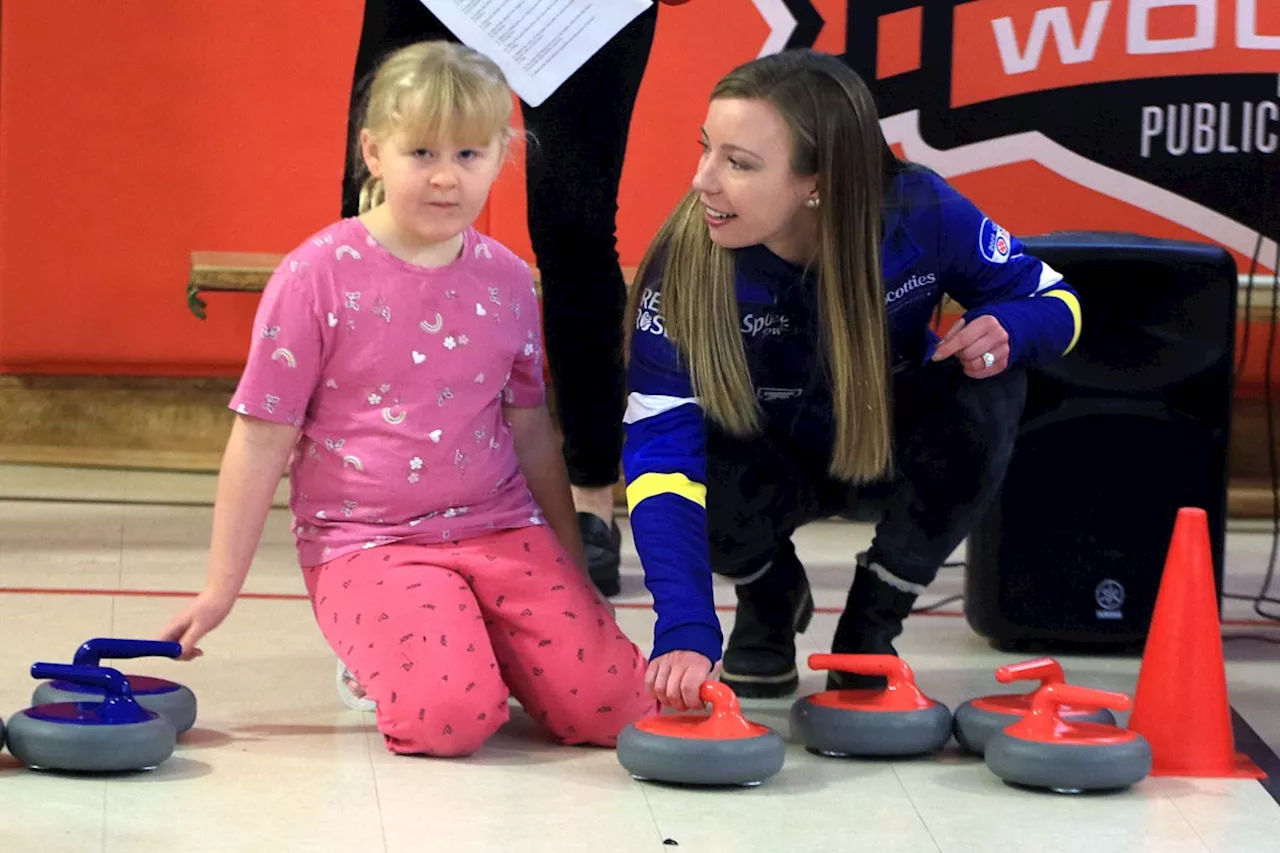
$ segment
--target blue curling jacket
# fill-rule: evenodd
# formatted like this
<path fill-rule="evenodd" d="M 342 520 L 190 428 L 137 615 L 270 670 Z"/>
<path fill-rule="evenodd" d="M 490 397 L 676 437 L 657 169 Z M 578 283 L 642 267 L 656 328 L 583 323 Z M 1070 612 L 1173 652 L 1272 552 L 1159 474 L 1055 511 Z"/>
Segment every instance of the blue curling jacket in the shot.
<path fill-rule="evenodd" d="M 926 364 L 939 341 L 928 325 L 944 293 L 966 308 L 966 322 L 986 313 L 996 317 L 1009 335 L 1010 365 L 1046 362 L 1069 352 L 1079 336 L 1081 317 L 1077 295 L 1058 272 L 1023 251 L 1019 240 L 997 225 L 935 173 L 910 164 L 893 178 L 886 195 L 882 260 L 891 361 L 895 372 Z M 704 417 L 677 349 L 665 335 L 661 306 L 661 265 L 655 262 L 644 287 L 630 347 L 623 467 L 633 536 L 657 613 L 653 657 L 675 650 L 694 650 L 717 662 L 724 640 L 714 608 L 705 505 L 707 467 Z M 748 366 L 768 433 L 787 437 L 791 446 L 814 449 L 819 470 L 825 470 L 834 433 L 827 377 L 819 364 L 816 280 L 760 245 L 735 251 L 736 288 Z"/>

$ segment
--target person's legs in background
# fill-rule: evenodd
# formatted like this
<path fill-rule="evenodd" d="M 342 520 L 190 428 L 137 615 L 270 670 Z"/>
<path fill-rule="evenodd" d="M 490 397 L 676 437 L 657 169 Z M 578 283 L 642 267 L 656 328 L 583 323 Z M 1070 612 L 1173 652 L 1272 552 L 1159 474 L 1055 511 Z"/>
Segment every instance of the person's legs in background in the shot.
<path fill-rule="evenodd" d="M 653 41 L 657 5 L 638 16 L 537 108 L 521 104 L 526 130 L 533 136 L 527 155 L 528 225 L 541 279 L 546 348 L 558 419 L 564 435 L 563 448 L 593 583 L 607 596 L 619 593 L 620 533 L 615 521 L 612 488 L 619 475 L 625 390 L 622 345 L 626 288 L 616 248 L 617 198 L 633 109 Z"/>
<path fill-rule="evenodd" d="M 368 84 L 380 61 L 393 51 L 419 41 L 436 39 L 458 41 L 452 34 L 420 0 L 365 0 L 364 14 L 349 98 L 347 134 L 344 147 L 344 170 L 341 201 L 341 214 L 344 218 L 358 215 L 360 186 L 357 164 L 360 124 Z"/>

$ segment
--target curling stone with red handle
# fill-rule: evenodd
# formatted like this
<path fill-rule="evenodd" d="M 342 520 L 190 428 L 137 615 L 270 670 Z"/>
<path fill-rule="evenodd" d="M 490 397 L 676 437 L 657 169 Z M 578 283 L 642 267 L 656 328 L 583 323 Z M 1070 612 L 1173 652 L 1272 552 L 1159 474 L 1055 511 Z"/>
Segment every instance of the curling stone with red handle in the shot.
<path fill-rule="evenodd" d="M 1130 708 L 1130 698 L 1123 694 L 1064 684 L 1051 683 L 1035 691 L 1028 714 L 989 738 L 983 758 L 991 771 L 1008 783 L 1066 793 L 1126 788 L 1148 776 L 1152 765 L 1152 750 L 1146 739 L 1131 730 L 1101 723 L 1068 721 L 1060 713 L 1061 706 L 1108 708 L 1121 711 Z"/>
<path fill-rule="evenodd" d="M 193 727 L 197 714 L 197 702 L 194 693 L 185 686 L 168 680 L 139 675 L 126 675 L 134 699 L 145 708 L 164 715 L 173 723 L 179 735 Z M 151 656 L 159 656 L 177 659 L 182 653 L 181 644 L 174 642 L 113 638 L 94 638 L 82 644 L 75 654 L 72 665 L 79 667 L 97 667 L 101 659 L 128 659 Z M 84 702 L 103 698 L 104 690 L 92 684 L 60 680 L 42 683 L 33 693 L 33 704 L 40 705 L 61 702 Z"/>
<path fill-rule="evenodd" d="M 995 694 L 972 699 L 959 706 L 954 713 L 954 733 L 959 746 L 971 753 L 982 755 L 989 738 L 1030 711 L 1032 698 L 1036 690 L 1019 694 Z M 1061 665 L 1053 658 L 1044 657 L 1002 666 L 995 671 L 996 680 L 1003 683 L 1025 680 L 1039 680 L 1040 686 L 1065 683 L 1065 677 Z M 1105 708 L 1078 708 L 1063 706 L 1058 710 L 1063 719 L 1073 722 L 1093 722 L 1115 725 L 1114 715 Z"/>
<path fill-rule="evenodd" d="M 630 724 L 619 735 L 616 751 L 620 763 L 636 780 L 698 785 L 758 785 L 781 770 L 785 756 L 785 744 L 781 736 L 771 728 L 748 721 L 741 714 L 737 697 L 727 685 L 709 680 L 700 687 L 700 698 L 711 705 L 710 714 L 655 715 Z"/>
<path fill-rule="evenodd" d="M 33 769 L 101 773 L 151 769 L 168 759 L 175 749 L 177 733 L 172 722 L 160 713 L 143 708 L 134 698 L 126 677 L 112 668 L 36 663 L 31 670 L 32 677 L 59 679 L 72 684 L 95 687 L 98 691 L 91 699 L 35 705 L 14 715 L 9 721 L 8 748 L 15 757 Z"/>
<path fill-rule="evenodd" d="M 807 660 L 811 669 L 885 676 L 888 684 L 882 689 L 858 690 L 829 690 L 804 697 L 794 703 L 791 710 L 791 732 L 810 752 L 835 757 L 866 756 L 908 756 L 925 754 L 941 748 L 950 738 L 952 730 L 952 714 L 946 706 L 924 695 L 916 684 L 911 668 L 898 656 L 886 654 L 814 654 Z"/>

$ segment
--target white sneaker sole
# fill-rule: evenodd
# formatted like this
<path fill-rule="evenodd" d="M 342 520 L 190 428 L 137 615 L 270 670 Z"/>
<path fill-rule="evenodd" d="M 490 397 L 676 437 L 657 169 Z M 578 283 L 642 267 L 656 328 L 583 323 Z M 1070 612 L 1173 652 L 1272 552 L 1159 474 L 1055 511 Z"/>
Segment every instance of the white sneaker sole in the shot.
<path fill-rule="evenodd" d="M 347 681 L 352 678 L 346 666 L 342 661 L 338 659 L 337 663 L 336 682 L 337 691 L 345 706 L 355 711 L 370 712 L 376 710 L 376 702 L 366 697 L 358 697 L 348 688 Z"/>

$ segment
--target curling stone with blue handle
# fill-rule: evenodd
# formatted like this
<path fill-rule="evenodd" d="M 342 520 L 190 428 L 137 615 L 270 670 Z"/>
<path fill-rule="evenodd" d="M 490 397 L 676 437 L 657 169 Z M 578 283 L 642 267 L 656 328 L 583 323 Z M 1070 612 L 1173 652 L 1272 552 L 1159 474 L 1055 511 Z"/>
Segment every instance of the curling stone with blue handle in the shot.
<path fill-rule="evenodd" d="M 172 723 L 162 715 L 142 707 L 134 698 L 126 677 L 113 668 L 37 663 L 31 669 L 32 678 L 56 678 L 63 682 L 95 688 L 95 695 L 89 700 L 36 705 L 16 714 L 10 719 L 7 734 L 9 751 L 31 769 L 85 772 L 116 772 L 152 769 L 170 757 L 175 749 L 177 733 Z"/>
<path fill-rule="evenodd" d="M 1030 709 L 1034 691 L 1018 694 L 995 694 L 976 698 L 965 702 L 956 709 L 954 731 L 957 742 L 964 750 L 977 755 L 983 755 L 987 741 L 995 734 L 1023 717 Z M 1021 680 L 1039 680 L 1041 686 L 1065 683 L 1065 677 L 1061 666 L 1054 658 L 1044 657 L 1002 666 L 995 671 L 995 678 L 1003 684 Z M 1062 706 L 1059 710 L 1060 717 L 1070 722 L 1093 722 L 1115 725 L 1115 719 L 1107 708 L 1077 708 Z"/>
<path fill-rule="evenodd" d="M 928 697 L 917 687 L 911 668 L 901 659 L 891 654 L 814 654 L 808 660 L 809 668 L 887 677 L 884 689 L 828 690 L 801 698 L 793 704 L 790 717 L 792 734 L 809 752 L 830 757 L 904 757 L 930 753 L 942 747 L 951 737 L 953 718 L 947 706 Z"/>
<path fill-rule="evenodd" d="M 991 737 L 986 746 L 984 759 L 988 768 L 1007 783 L 1065 793 L 1124 789 L 1145 778 L 1152 768 L 1152 751 L 1148 742 L 1137 732 L 1101 723 L 1068 721 L 1059 713 L 1062 706 L 1108 708 L 1123 711 L 1130 707 L 1129 697 L 1122 694 L 1063 684 L 1049 684 L 1035 691 L 1028 714 Z"/>
<path fill-rule="evenodd" d="M 189 688 L 168 680 L 138 675 L 126 675 L 134 699 L 143 707 L 166 716 L 180 734 L 190 729 L 196 720 L 197 708 L 196 697 Z M 181 644 L 174 642 L 109 638 L 97 638 L 86 641 L 74 655 L 73 666 L 96 667 L 102 659 L 128 659 L 151 656 L 179 658 L 182 652 Z M 33 704 L 37 705 L 61 702 L 83 702 L 101 698 L 104 691 L 90 684 L 78 684 L 65 680 L 42 683 L 33 693 Z"/>

